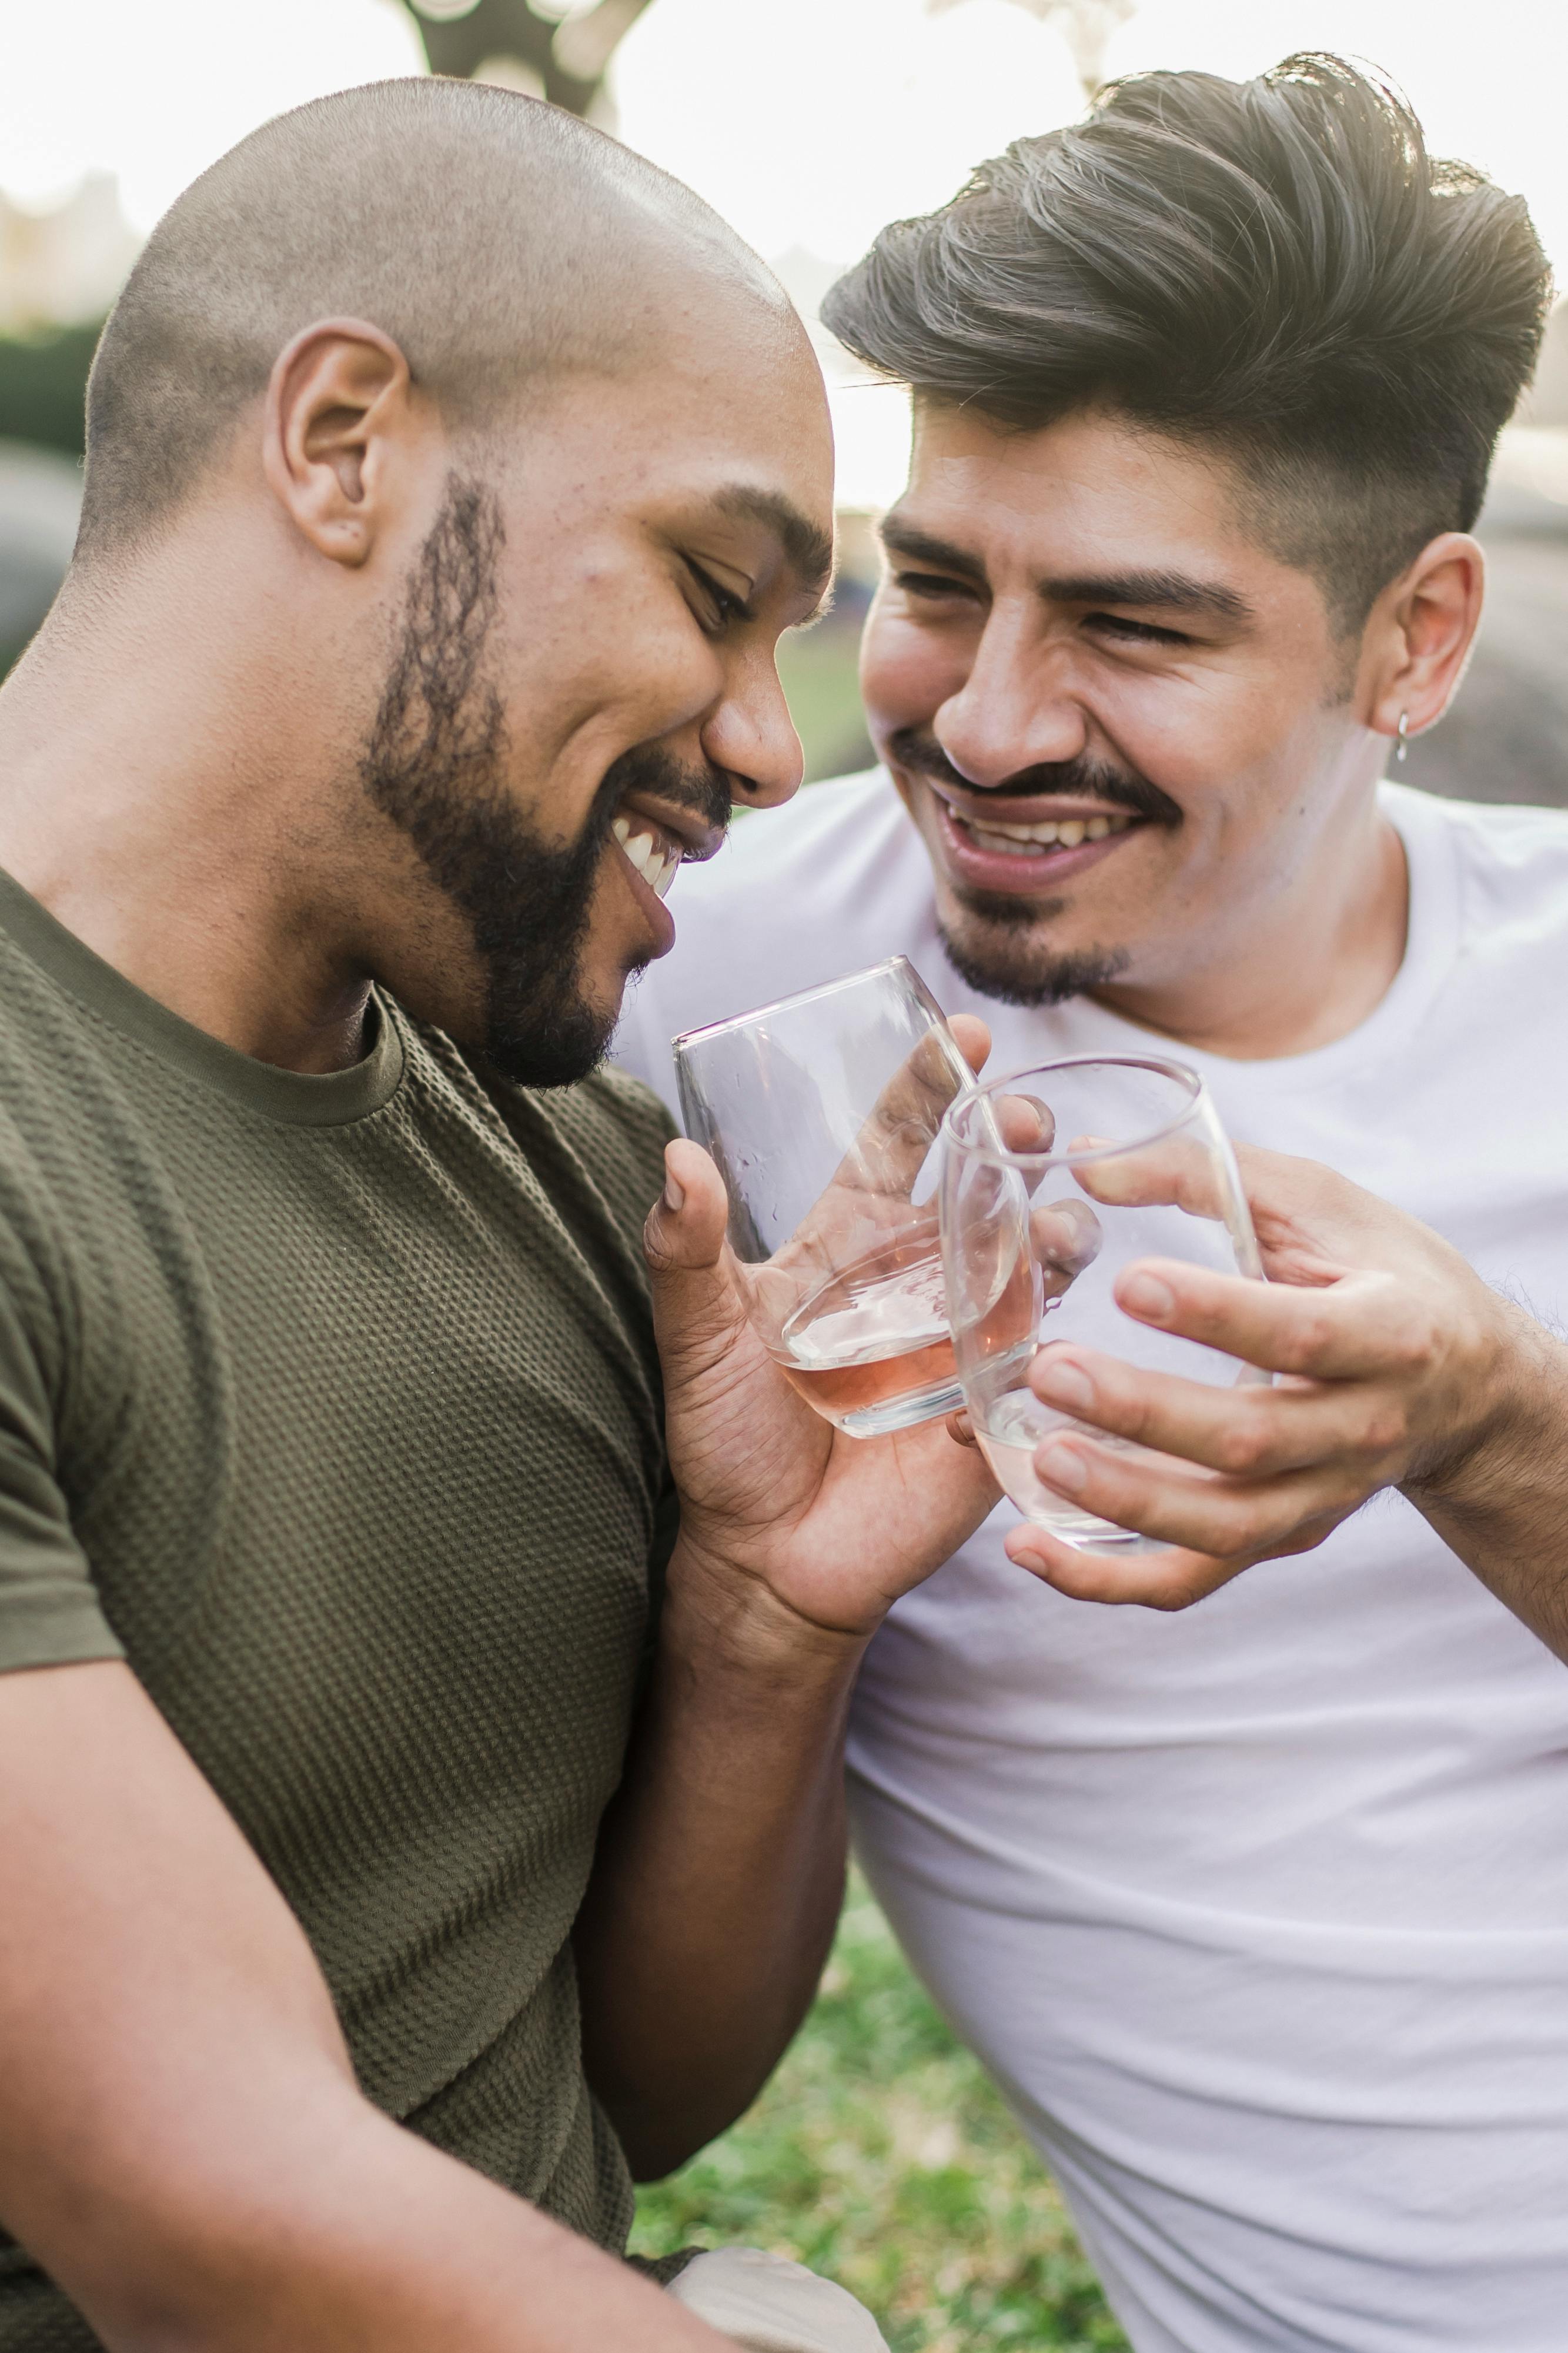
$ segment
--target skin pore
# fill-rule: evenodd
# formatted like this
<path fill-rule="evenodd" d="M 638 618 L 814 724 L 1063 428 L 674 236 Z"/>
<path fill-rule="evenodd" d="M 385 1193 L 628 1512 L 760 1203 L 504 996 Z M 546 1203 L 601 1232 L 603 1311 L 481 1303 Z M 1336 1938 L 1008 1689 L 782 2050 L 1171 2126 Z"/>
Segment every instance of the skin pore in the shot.
<path fill-rule="evenodd" d="M 618 364 L 535 385 L 480 436 L 451 433 L 391 339 L 363 320 L 317 322 L 279 354 L 268 392 L 161 533 L 75 578 L 0 701 L 0 862 L 80 938 L 161 1002 L 240 1050 L 300 1072 L 331 1071 L 360 1058 L 370 984 L 526 1077 L 555 1081 L 590 1067 L 613 1026 L 626 977 L 674 939 L 658 892 L 677 857 L 711 851 L 730 797 L 765 806 L 795 791 L 801 757 L 773 666 L 777 636 L 816 609 L 831 553 L 831 457 L 820 378 L 793 312 L 685 266 L 679 249 L 648 277 Z M 549 949 L 559 970 L 538 1009 L 546 1051 L 535 1069 L 521 1009 Z"/>
<path fill-rule="evenodd" d="M 1305 1051 L 1352 1029 L 1386 993 L 1404 955 L 1407 889 L 1403 853 L 1373 797 L 1402 711 L 1413 734 L 1437 719 L 1458 682 L 1480 610 L 1482 554 L 1468 535 L 1443 533 L 1377 599 L 1357 645 L 1335 634 L 1318 580 L 1269 553 L 1245 528 L 1238 488 L 1224 465 L 1108 412 L 1088 411 L 1032 433 L 995 427 L 978 415 L 919 403 L 910 483 L 883 525 L 889 564 L 864 638 L 862 681 L 871 730 L 932 857 L 941 923 L 958 966 L 977 987 L 1016 1002 L 1045 1002 L 1085 989 L 1130 1020 L 1239 1060 Z M 1032 844 L 997 831 L 1068 826 L 1066 840 Z"/>

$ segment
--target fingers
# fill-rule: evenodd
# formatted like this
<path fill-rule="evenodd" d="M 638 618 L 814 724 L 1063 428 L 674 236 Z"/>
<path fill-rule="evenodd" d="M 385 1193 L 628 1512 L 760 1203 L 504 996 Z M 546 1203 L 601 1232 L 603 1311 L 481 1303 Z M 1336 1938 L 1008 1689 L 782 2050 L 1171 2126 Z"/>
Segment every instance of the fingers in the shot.
<path fill-rule="evenodd" d="M 1188 1468 L 1167 1456 L 1103 1448 L 1079 1433 L 1064 1430 L 1044 1442 L 1035 1454 L 1036 1475 L 1074 1506 L 1157 1542 L 1219 1559 L 1255 1560 L 1315 1544 L 1365 1498 L 1365 1488 L 1351 1482 L 1334 1467 L 1304 1470 L 1265 1480 L 1235 1479 Z"/>
<path fill-rule="evenodd" d="M 894 1195 L 908 1194 L 927 1155 L 944 1113 L 964 1085 L 972 1050 L 988 1050 L 989 1038 L 983 1022 L 964 1021 L 966 1044 L 944 1029 L 930 1029 L 886 1083 L 827 1188 L 846 1187 Z"/>
<path fill-rule="evenodd" d="M 1029 1217 L 1031 1248 L 1044 1276 L 1047 1297 L 1060 1297 L 1071 1283 L 1098 1257 L 1104 1239 L 1100 1220 L 1087 1202 L 1068 1198 L 1035 1206 Z"/>
<path fill-rule="evenodd" d="M 706 1150 L 683 1137 L 668 1143 L 665 1153 L 666 1187 L 645 1222 L 645 1254 L 651 1271 L 661 1273 L 714 1266 L 724 1241 L 728 1208 L 725 1189 L 717 1167 Z"/>
<path fill-rule="evenodd" d="M 644 1247 L 650 1275 L 656 1330 L 668 1384 L 670 1388 L 710 1368 L 728 1353 L 746 1328 L 745 1305 L 736 1287 L 733 1262 L 725 1242 L 727 1203 L 722 1179 L 709 1155 L 689 1140 L 678 1139 L 666 1145 L 666 1187 L 645 1224 Z"/>
<path fill-rule="evenodd" d="M 1224 1222 L 1230 1204 L 1224 1166 L 1205 1142 L 1181 1136 L 1120 1153 L 1102 1161 L 1088 1160 L 1076 1164 L 1074 1173 L 1085 1191 L 1102 1205 L 1122 1207 L 1169 1205 L 1210 1221 Z M 1074 1138 L 1073 1149 L 1091 1147 L 1096 1138 Z"/>
<path fill-rule="evenodd" d="M 1438 1343 L 1431 1314 L 1412 1287 L 1381 1272 L 1358 1274 L 1311 1289 L 1261 1283 L 1175 1261 L 1143 1260 L 1126 1267 L 1117 1278 L 1113 1294 L 1124 1312 L 1140 1323 L 1181 1335 L 1266 1370 L 1322 1380 L 1410 1376 L 1433 1358 Z"/>
<path fill-rule="evenodd" d="M 972 1071 L 978 1075 L 989 1055 L 991 1045 L 991 1034 L 988 1025 L 978 1017 L 968 1015 L 948 1016 L 948 1028 Z"/>
<path fill-rule="evenodd" d="M 1246 1559 L 1220 1560 L 1200 1553 L 1174 1548 L 1153 1554 L 1092 1554 L 1066 1545 L 1041 1528 L 1027 1525 L 1010 1532 L 1005 1545 L 1012 1561 L 1069 1599 L 1111 1605 L 1136 1605 L 1172 1612 L 1189 1608 L 1249 1566 Z"/>
<path fill-rule="evenodd" d="M 1387 1470 L 1409 1437 L 1406 1418 L 1398 1394 L 1380 1385 L 1216 1385 L 1145 1371 L 1118 1357 L 1068 1343 L 1042 1346 L 1029 1369 L 1029 1382 L 1044 1404 L 1100 1430 L 1215 1471 L 1255 1478 L 1272 1477 L 1331 1461 L 1364 1468 L 1369 1480 Z"/>

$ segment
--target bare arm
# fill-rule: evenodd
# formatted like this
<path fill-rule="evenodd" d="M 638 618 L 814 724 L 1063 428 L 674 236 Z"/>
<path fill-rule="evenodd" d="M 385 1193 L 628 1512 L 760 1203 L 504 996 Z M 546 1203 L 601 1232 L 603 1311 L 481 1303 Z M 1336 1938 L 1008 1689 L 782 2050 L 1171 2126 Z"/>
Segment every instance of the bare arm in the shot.
<path fill-rule="evenodd" d="M 986 1514 L 997 1493 L 982 1461 L 936 1423 L 869 1441 L 847 1438 L 812 1412 L 763 1350 L 726 1271 L 723 1189 L 711 1162 L 691 1143 L 675 1143 L 667 1155 L 681 1202 L 656 1209 L 647 1228 L 671 1454 L 683 1507 L 653 1686 L 576 1936 L 590 2075 L 642 2176 L 669 2170 L 742 2110 L 777 2061 L 812 1996 L 839 1907 L 845 1853 L 842 1746 L 850 1687 L 864 1647 L 893 1600 L 938 1567 Z"/>
<path fill-rule="evenodd" d="M 324 1982 L 297 1923 L 226 1813 L 124 1665 L 106 1662 L 0 1674 L 0 2218 L 80 2308 L 113 2353 L 599 2353 L 617 2344 L 658 2353 L 717 2353 L 724 2340 L 624 2267 L 379 2114 L 358 2093 Z"/>
<path fill-rule="evenodd" d="M 1180 1609 L 1256 1562 L 1313 1547 L 1378 1488 L 1397 1485 L 1496 1596 L 1559 1655 L 1568 1660 L 1568 1349 L 1528 1314 L 1493 1293 L 1460 1255 L 1428 1229 L 1324 1167 L 1251 1148 L 1238 1154 L 1268 1276 L 1268 1287 L 1163 1261 L 1122 1273 L 1116 1294 L 1130 1315 L 1194 1337 L 1277 1374 L 1275 1386 L 1225 1390 L 1137 1372 L 1108 1356 L 1059 1344 L 1040 1353 L 1032 1376 L 1042 1396 L 1110 1432 L 1141 1440 L 1173 1459 L 1160 1466 L 1073 1438 L 1059 1440 L 1037 1458 L 1043 1477 L 1094 1511 L 1165 1542 L 1170 1551 L 1124 1562 L 1075 1553 L 1032 1527 L 1008 1539 L 1013 1558 L 1079 1598 Z M 1089 1378 L 1093 1398 L 1087 1407 L 1053 1389 L 1068 1370 Z"/>

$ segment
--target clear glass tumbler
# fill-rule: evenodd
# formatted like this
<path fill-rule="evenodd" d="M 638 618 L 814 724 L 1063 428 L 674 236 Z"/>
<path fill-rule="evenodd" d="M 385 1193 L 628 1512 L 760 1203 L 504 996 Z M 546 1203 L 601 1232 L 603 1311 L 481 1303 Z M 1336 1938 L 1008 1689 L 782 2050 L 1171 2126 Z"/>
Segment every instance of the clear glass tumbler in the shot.
<path fill-rule="evenodd" d="M 730 1195 L 729 1238 L 751 1316 L 769 1352 L 816 1411 L 856 1438 L 883 1434 L 944 1413 L 963 1404 L 947 1322 L 935 1197 L 935 1141 L 944 1113 L 973 1079 L 936 1002 L 903 956 L 673 1040 L 685 1130 L 715 1158 Z"/>
<path fill-rule="evenodd" d="M 1123 1555 L 1161 1548 L 1144 1537 L 1081 1510 L 1044 1484 L 1033 1470 L 1036 1450 L 1053 1430 L 1070 1427 L 1123 1451 L 1148 1452 L 1042 1404 L 1027 1384 L 1037 1342 L 1073 1341 L 1153 1371 L 1227 1387 L 1268 1378 L 1236 1358 L 1135 1321 L 1117 1305 L 1112 1285 L 1131 1261 L 1160 1256 L 1261 1279 L 1260 1259 L 1233 1153 L 1207 1091 L 1195 1072 L 1176 1061 L 1132 1057 L 1083 1058 L 1038 1066 L 970 1090 L 949 1111 L 942 1128 L 940 1213 L 947 1297 L 958 1372 L 974 1431 L 1001 1485 L 1027 1518 L 1079 1549 Z M 1030 1344 L 1020 1350 L 1014 1340 L 1019 1294 L 1026 1294 Z"/>

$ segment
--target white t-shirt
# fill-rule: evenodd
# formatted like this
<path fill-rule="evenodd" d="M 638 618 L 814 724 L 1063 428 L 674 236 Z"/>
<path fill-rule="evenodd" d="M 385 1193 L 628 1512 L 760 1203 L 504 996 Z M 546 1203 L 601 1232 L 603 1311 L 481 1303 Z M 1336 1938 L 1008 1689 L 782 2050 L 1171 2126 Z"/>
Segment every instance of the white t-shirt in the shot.
<path fill-rule="evenodd" d="M 856 1702 L 850 1754 L 858 1845 L 874 1885 L 933 1997 L 992 2069 L 1061 2183 L 1138 2353 L 1563 2353 L 1568 2345 L 1568 1672 L 1469 1574 L 1401 1497 L 1384 1494 L 1311 1554 L 1257 1567 L 1185 1615 L 1110 1609 L 1060 1598 L 1005 1560 L 1006 1504 L 933 1579 L 897 1607 L 872 1646 Z M 1205 1073 L 1233 1136 L 1324 1161 L 1436 1227 L 1495 1283 L 1554 1324 L 1568 1307 L 1568 815 L 1446 803 L 1389 786 L 1384 802 L 1409 855 L 1412 919 L 1405 963 L 1383 1002 L 1356 1031 L 1314 1052 L 1258 1063 L 1174 1049 Z M 747 817 L 717 860 L 676 882 L 677 947 L 639 985 L 622 1030 L 621 1055 L 673 1101 L 669 1035 L 904 951 L 949 1011 L 976 1010 L 993 1024 L 997 1071 L 1063 1052 L 1146 1050 L 1149 1036 L 1088 1001 L 1028 1011 L 980 998 L 942 953 L 925 851 L 884 776 L 813 788 L 784 812 Z"/>

